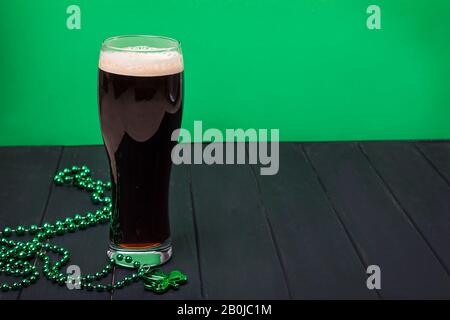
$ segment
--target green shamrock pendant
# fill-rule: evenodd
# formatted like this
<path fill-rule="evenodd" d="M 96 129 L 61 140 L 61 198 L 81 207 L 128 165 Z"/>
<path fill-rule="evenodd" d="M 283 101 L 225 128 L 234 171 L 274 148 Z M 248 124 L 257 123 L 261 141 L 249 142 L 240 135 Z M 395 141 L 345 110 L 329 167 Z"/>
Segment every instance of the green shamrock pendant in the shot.
<path fill-rule="evenodd" d="M 144 282 L 144 288 L 155 293 L 163 293 L 167 292 L 170 288 L 174 289 L 178 289 L 181 285 L 187 282 L 187 276 L 181 272 L 177 270 L 173 270 L 168 275 L 159 269 L 152 269 L 146 266 L 140 268 L 144 270 L 143 274 L 141 278 Z"/>

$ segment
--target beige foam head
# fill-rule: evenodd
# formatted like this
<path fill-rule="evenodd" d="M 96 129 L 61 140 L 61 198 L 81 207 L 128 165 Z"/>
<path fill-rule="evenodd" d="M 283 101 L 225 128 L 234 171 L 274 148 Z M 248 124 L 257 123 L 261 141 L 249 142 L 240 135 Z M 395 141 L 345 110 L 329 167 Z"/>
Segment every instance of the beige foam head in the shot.
<path fill-rule="evenodd" d="M 120 51 L 101 51 L 99 63 L 99 68 L 104 71 L 115 74 L 133 76 L 162 76 L 174 74 L 182 72 L 184 68 L 182 54 L 177 51 L 162 51 L 159 49 L 141 46 L 139 47 L 127 47 Z"/>

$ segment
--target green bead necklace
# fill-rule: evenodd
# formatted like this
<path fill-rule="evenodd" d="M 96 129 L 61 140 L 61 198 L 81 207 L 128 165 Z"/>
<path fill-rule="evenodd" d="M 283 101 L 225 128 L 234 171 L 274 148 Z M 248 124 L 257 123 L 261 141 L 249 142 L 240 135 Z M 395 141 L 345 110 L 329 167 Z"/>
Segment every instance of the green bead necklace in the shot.
<path fill-rule="evenodd" d="M 112 207 L 111 198 L 105 195 L 105 190 L 111 190 L 111 183 L 92 179 L 91 172 L 87 166 L 72 166 L 57 173 L 54 178 L 54 184 L 59 185 L 72 185 L 89 193 L 93 203 L 100 206 L 94 213 L 89 212 L 84 215 L 76 214 L 63 220 L 58 220 L 53 224 L 45 223 L 41 226 L 33 225 L 28 227 L 18 226 L 14 228 L 6 227 L 0 232 L 0 274 L 4 273 L 9 276 L 22 279 L 11 284 L 5 283 L 0 285 L 0 290 L 4 292 L 13 291 L 33 285 L 39 278 L 40 274 L 32 261 L 36 258 L 42 262 L 42 274 L 49 280 L 62 286 L 75 279 L 68 278 L 68 275 L 60 271 L 70 260 L 70 255 L 67 249 L 52 244 L 46 241 L 56 236 L 62 236 L 67 232 L 71 233 L 101 224 L 109 223 L 111 217 Z M 148 265 L 142 265 L 131 257 L 118 254 L 108 262 L 102 270 L 94 274 L 89 274 L 79 277 L 79 288 L 89 291 L 110 292 L 116 289 L 120 289 L 134 282 L 143 280 L 145 289 L 157 293 L 165 293 L 169 288 L 178 289 L 181 284 L 187 283 L 187 277 L 179 271 L 175 270 L 167 274 L 159 269 L 152 268 Z M 136 268 L 136 272 L 113 284 L 93 284 L 102 279 L 112 272 L 117 260 L 124 261 Z M 12 235 L 23 236 L 29 233 L 33 238 L 29 241 L 19 241 L 10 239 Z M 49 252 L 59 255 L 61 259 L 50 265 Z"/>

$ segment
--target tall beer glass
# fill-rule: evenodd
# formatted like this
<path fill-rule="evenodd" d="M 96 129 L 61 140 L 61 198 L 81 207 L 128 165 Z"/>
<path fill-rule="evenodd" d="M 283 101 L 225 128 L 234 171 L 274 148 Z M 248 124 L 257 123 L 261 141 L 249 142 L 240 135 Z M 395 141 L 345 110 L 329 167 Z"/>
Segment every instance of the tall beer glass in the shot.
<path fill-rule="evenodd" d="M 181 126 L 183 95 L 183 59 L 179 42 L 171 38 L 139 35 L 113 37 L 104 41 L 101 49 L 98 76 L 98 89 L 99 111 L 102 133 L 109 160 L 112 185 L 112 219 L 110 225 L 110 249 L 108 253 L 110 257 L 116 257 L 117 262 L 126 265 L 124 257 L 131 256 L 133 260 L 152 265 L 162 264 L 170 258 L 172 253 L 168 212 L 169 183 L 171 167 L 171 150 L 174 144 L 171 140 L 172 132 Z"/>

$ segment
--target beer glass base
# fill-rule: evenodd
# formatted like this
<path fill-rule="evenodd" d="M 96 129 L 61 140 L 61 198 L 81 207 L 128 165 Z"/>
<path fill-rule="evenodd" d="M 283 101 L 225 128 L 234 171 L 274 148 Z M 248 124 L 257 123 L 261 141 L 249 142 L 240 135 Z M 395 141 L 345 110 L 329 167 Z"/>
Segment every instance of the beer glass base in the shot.
<path fill-rule="evenodd" d="M 134 263 L 139 262 L 141 266 L 143 265 L 158 266 L 163 264 L 170 260 L 172 253 L 172 247 L 170 243 L 169 244 L 148 250 L 142 249 L 139 250 L 131 249 L 120 248 L 111 244 L 110 243 L 110 248 L 107 252 L 108 257 L 114 259 L 116 264 L 123 267 L 131 268 L 135 268 Z M 126 261 L 126 256 L 130 256 L 132 259 L 131 263 Z M 122 254 L 122 259 L 118 259 L 118 254 Z"/>

